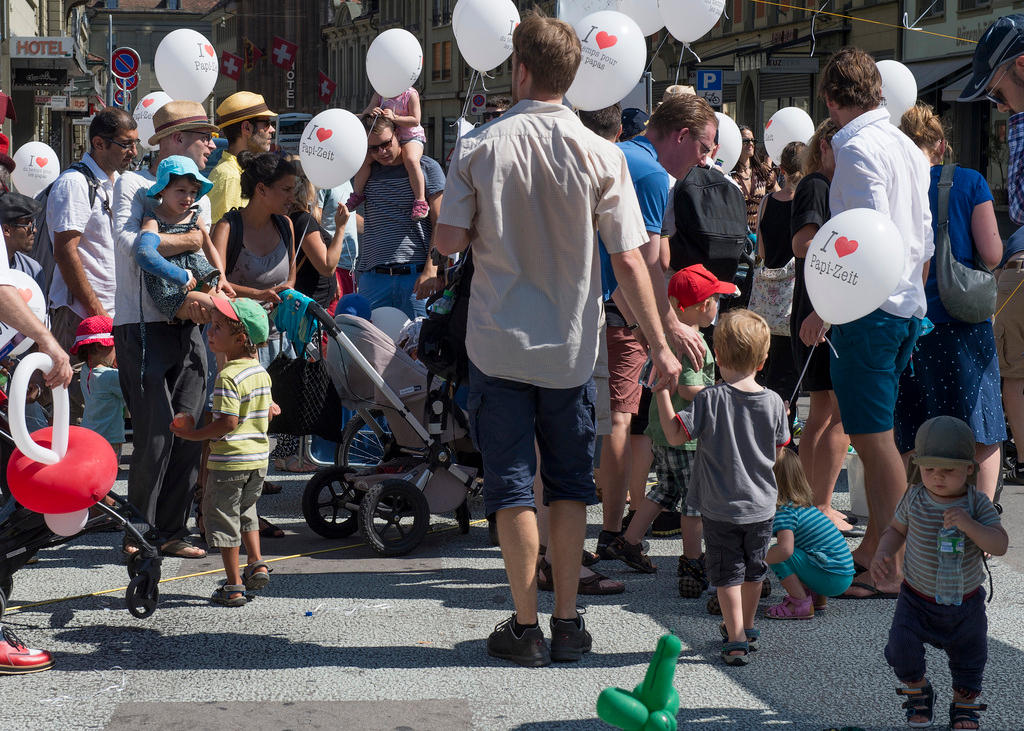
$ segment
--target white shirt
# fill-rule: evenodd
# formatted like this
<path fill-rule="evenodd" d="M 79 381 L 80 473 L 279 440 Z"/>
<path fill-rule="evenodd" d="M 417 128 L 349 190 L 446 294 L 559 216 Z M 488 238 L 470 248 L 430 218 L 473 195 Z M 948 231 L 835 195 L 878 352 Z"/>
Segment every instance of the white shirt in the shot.
<path fill-rule="evenodd" d="M 87 152 L 82 160 L 99 182 L 95 200 L 90 208 L 89 182 L 81 172 L 66 169 L 54 183 L 47 200 L 46 220 L 52 246 L 55 234 L 70 231 L 82 233 L 77 250 L 86 278 L 98 300 L 109 314 L 115 314 L 115 255 L 112 210 L 114 185 L 120 175 L 116 172 L 109 177 Z M 50 308 L 68 306 L 83 318 L 89 315 L 83 303 L 75 299 L 68 289 L 59 266 L 55 266 L 49 296 Z"/>
<path fill-rule="evenodd" d="M 133 256 L 133 248 L 140 231 L 147 205 L 146 200 L 148 190 L 157 179 L 147 170 L 136 172 L 128 172 L 121 176 L 115 188 L 114 221 L 118 233 L 116 241 L 116 310 L 113 316 L 114 325 L 140 323 L 140 312 L 143 322 L 167 322 L 166 318 L 156 306 L 141 280 L 141 271 Z M 207 230 L 211 219 L 211 204 L 208 196 L 203 196 L 198 202 L 200 213 L 199 224 Z"/>
<path fill-rule="evenodd" d="M 875 109 L 859 116 L 843 127 L 831 140 L 836 163 L 830 190 L 830 207 L 832 217 L 853 208 L 870 208 L 889 216 L 902 236 L 905 249 L 904 268 L 898 285 L 880 309 L 897 317 L 924 317 L 927 307 L 922 276 L 924 265 L 934 254 L 934 243 L 929 202 L 930 166 L 921 150 L 889 120 L 889 113 L 883 109 Z"/>
<path fill-rule="evenodd" d="M 471 362 L 487 375 L 548 388 L 575 388 L 587 382 L 595 371 L 602 306 L 596 227 L 610 255 L 637 248 L 649 239 L 622 150 L 586 129 L 575 114 L 564 106 L 524 99 L 495 121 L 462 135 L 452 160 L 439 219 L 441 223 L 470 230 L 474 269 L 466 343 Z"/>

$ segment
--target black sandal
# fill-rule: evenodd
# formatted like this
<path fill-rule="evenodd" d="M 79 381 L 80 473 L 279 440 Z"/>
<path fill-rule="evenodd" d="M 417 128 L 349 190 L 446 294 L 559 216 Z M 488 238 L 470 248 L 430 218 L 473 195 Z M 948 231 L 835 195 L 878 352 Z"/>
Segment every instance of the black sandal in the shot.
<path fill-rule="evenodd" d="M 746 666 L 750 661 L 750 649 L 747 641 L 739 642 L 724 642 L 721 647 L 721 657 L 725 664 L 732 666 Z M 742 650 L 743 655 L 733 655 L 729 653 Z"/>
<path fill-rule="evenodd" d="M 987 705 L 970 701 L 955 701 L 950 704 L 949 710 L 950 720 L 950 729 L 955 728 L 955 724 L 963 722 L 970 722 L 975 724 L 973 728 L 977 729 L 980 728 L 980 719 L 978 712 L 987 710 Z"/>
<path fill-rule="evenodd" d="M 744 631 L 747 642 L 749 651 L 754 652 L 759 651 L 759 645 L 760 631 L 754 628 L 746 629 Z M 724 621 L 722 621 L 719 626 L 720 634 L 723 640 L 727 642 L 729 638 L 728 630 Z"/>
<path fill-rule="evenodd" d="M 934 690 L 929 682 L 924 686 L 919 688 L 899 687 L 895 689 L 897 694 L 908 697 L 901 707 L 906 710 L 907 724 L 912 728 L 922 728 L 929 727 L 933 724 L 934 716 L 933 710 L 934 706 Z M 927 722 L 911 722 L 910 719 L 915 716 L 922 716 L 927 718 Z"/>

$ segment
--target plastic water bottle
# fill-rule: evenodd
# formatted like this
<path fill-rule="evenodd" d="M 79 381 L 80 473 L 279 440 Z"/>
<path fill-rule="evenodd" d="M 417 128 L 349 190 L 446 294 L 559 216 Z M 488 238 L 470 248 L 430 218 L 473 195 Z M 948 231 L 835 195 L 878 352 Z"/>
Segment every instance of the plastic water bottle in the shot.
<path fill-rule="evenodd" d="M 938 534 L 938 570 L 936 578 L 936 590 L 935 599 L 938 604 L 949 605 L 961 605 L 963 596 L 963 579 L 962 564 L 964 556 L 964 535 L 958 528 L 941 528 Z"/>
<path fill-rule="evenodd" d="M 441 297 L 432 304 L 430 308 L 431 312 L 440 315 L 446 315 L 450 313 L 453 307 L 454 301 L 454 292 L 451 290 L 446 288 L 443 292 Z"/>

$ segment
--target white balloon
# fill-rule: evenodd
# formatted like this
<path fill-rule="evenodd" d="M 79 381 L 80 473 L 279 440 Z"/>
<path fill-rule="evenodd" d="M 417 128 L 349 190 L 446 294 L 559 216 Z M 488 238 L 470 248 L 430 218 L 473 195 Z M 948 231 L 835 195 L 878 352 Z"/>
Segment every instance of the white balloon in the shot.
<path fill-rule="evenodd" d="M 304 173 L 314 185 L 320 188 L 332 188 L 349 180 L 362 167 L 367 151 L 367 134 L 363 125 L 355 115 L 344 109 L 328 109 L 315 116 L 305 127 L 299 143 L 299 153 Z"/>
<path fill-rule="evenodd" d="M 38 352 L 24 356 L 12 376 L 9 392 L 9 426 L 16 445 L 21 452 L 34 461 L 46 464 L 55 464 L 61 460 L 67 452 L 70 408 L 67 388 L 63 386 L 52 389 L 53 411 L 52 448 L 42 447 L 33 440 L 26 427 L 25 409 L 30 378 L 36 370 L 46 373 L 52 368 L 53 362 L 49 355 Z"/>
<path fill-rule="evenodd" d="M 804 276 L 809 297 L 817 314 L 827 323 L 842 324 L 858 319 L 872 312 L 885 302 L 897 287 L 905 267 L 905 252 L 901 234 L 889 217 L 872 209 L 850 209 L 832 218 L 822 226 L 812 240 L 804 264 Z"/>
<path fill-rule="evenodd" d="M 659 11 L 666 27 L 674 38 L 685 43 L 692 43 L 708 33 L 717 23 L 723 12 L 725 5 L 725 0 L 658 0 Z"/>
<path fill-rule="evenodd" d="M 570 0 L 557 3 L 559 18 L 574 27 L 586 16 L 595 12 L 606 10 L 620 11 L 624 0 Z"/>
<path fill-rule="evenodd" d="M 52 532 L 60 536 L 69 537 L 76 535 L 83 529 L 88 520 L 89 514 L 88 508 L 81 510 L 68 513 L 56 514 L 44 514 L 44 520 L 46 524 Z"/>
<path fill-rule="evenodd" d="M 734 168 L 740 156 L 742 148 L 742 136 L 738 127 L 732 118 L 720 112 L 715 112 L 718 122 L 718 134 L 719 148 L 715 164 L 727 173 Z"/>
<path fill-rule="evenodd" d="M 644 71 L 647 45 L 643 34 L 636 22 L 624 14 L 614 11 L 600 11 L 584 17 L 575 28 L 582 47 L 582 58 L 576 75 L 565 96 L 578 109 L 589 111 L 602 109 L 620 101 L 637 85 Z"/>
<path fill-rule="evenodd" d="M 171 32 L 160 41 L 154 56 L 154 69 L 161 88 L 174 100 L 187 100 L 203 103 L 215 87 L 219 71 L 219 63 L 215 48 L 206 37 L 194 30 L 187 28 L 180 28 Z"/>
<path fill-rule="evenodd" d="M 512 55 L 512 33 L 520 21 L 520 14 L 512 0 L 459 0 L 457 8 L 461 7 L 458 28 L 453 28 L 460 54 L 471 68 L 481 72 L 485 72 L 500 66 Z"/>
<path fill-rule="evenodd" d="M 403 329 L 410 321 L 406 314 L 403 311 L 393 307 L 386 306 L 374 309 L 371 314 L 371 322 L 386 334 L 393 340 L 397 340 Z"/>
<path fill-rule="evenodd" d="M 414 35 L 404 29 L 393 28 L 383 32 L 375 38 L 367 51 L 366 62 L 366 72 L 373 89 L 384 99 L 390 98 L 400 95 L 415 83 L 419 77 L 422 69 L 423 52 L 419 42 Z"/>
<path fill-rule="evenodd" d="M 658 0 L 621 0 L 619 10 L 636 22 L 645 36 L 649 36 L 661 30 L 665 24 L 658 6 Z"/>
<path fill-rule="evenodd" d="M 170 96 L 161 90 L 144 96 L 136 106 L 133 116 L 138 126 L 139 142 L 139 147 L 149 148 L 148 141 L 155 133 L 153 119 L 154 115 L 163 105 L 172 100 Z"/>
<path fill-rule="evenodd" d="M 770 119 L 765 127 L 764 138 L 764 145 L 767 152 L 774 162 L 778 162 L 785 147 L 791 142 L 799 141 L 807 144 L 814 132 L 814 123 L 810 116 L 804 111 L 797 107 L 787 107 L 777 111 Z"/>
<path fill-rule="evenodd" d="M 453 34 L 457 37 L 461 20 L 461 11 L 465 6 L 461 0 L 457 0 L 456 5 L 452 13 L 451 25 Z"/>
<path fill-rule="evenodd" d="M 903 114 L 915 105 L 918 94 L 917 82 L 911 71 L 903 64 L 894 60 L 884 60 L 876 63 L 882 82 L 882 94 L 881 107 L 886 109 L 890 115 L 890 120 L 893 125 L 899 126 Z"/>
<path fill-rule="evenodd" d="M 48 318 L 47 301 L 36 281 L 26 273 L 14 269 L 10 269 L 3 272 L 0 281 L 15 287 L 34 315 L 45 325 L 49 325 Z M 25 337 L 12 327 L 0 321 L 0 358 L 15 357 L 28 350 L 33 345 L 33 340 Z"/>
<path fill-rule="evenodd" d="M 60 163 L 56 152 L 48 145 L 39 141 L 30 141 L 18 148 L 13 157 L 16 164 L 16 168 L 11 175 L 12 181 L 19 192 L 33 198 L 58 177 L 60 170 Z"/>

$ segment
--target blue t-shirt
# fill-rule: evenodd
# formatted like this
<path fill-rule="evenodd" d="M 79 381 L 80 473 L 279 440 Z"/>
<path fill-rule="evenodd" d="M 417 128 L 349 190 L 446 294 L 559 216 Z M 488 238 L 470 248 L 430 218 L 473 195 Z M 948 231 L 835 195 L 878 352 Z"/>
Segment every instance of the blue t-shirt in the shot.
<path fill-rule="evenodd" d="M 82 367 L 81 380 L 81 388 L 84 399 L 84 413 L 81 426 L 97 432 L 112 444 L 122 444 L 125 440 L 125 421 L 124 416 L 125 402 L 120 387 L 118 370 L 99 365 L 92 369 L 86 365 Z"/>
<path fill-rule="evenodd" d="M 797 507 L 790 502 L 777 508 L 772 529 L 774 535 L 783 530 L 793 531 L 795 548 L 802 549 L 818 567 L 827 572 L 845 576 L 852 576 L 856 574 L 851 552 L 845 539 L 832 521 L 815 507 Z"/>
<path fill-rule="evenodd" d="M 974 267 L 974 246 L 971 223 L 974 208 L 982 203 L 993 200 L 993 196 L 984 177 L 975 170 L 956 166 L 949 198 L 949 222 L 948 229 L 952 255 L 959 262 Z M 948 314 L 941 302 L 936 277 L 936 263 L 933 255 L 930 265 L 925 290 L 927 301 L 927 317 L 934 323 L 947 323 L 957 321 Z M 938 184 L 942 166 L 932 166 L 929 193 L 929 202 L 932 215 L 933 232 L 937 232 L 938 218 Z"/>
<path fill-rule="evenodd" d="M 645 225 L 647 232 L 661 232 L 666 207 L 669 195 L 669 175 L 658 161 L 657 153 L 649 139 L 642 135 L 624 142 L 616 143 L 624 155 L 640 206 Z M 611 260 L 602 243 L 599 247 L 603 296 L 606 302 L 618 286 L 611 264 Z"/>

